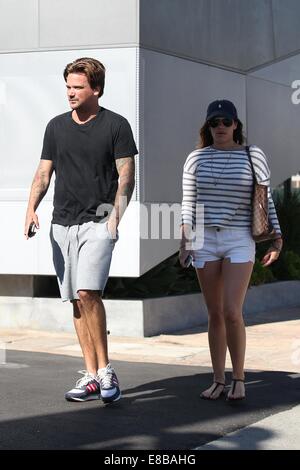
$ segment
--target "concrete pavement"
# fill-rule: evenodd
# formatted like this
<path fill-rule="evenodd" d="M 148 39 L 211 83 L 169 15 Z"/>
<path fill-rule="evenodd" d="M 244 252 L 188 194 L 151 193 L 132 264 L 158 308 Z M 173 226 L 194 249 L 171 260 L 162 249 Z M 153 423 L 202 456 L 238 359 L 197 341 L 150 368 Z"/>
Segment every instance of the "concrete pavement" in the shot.
<path fill-rule="evenodd" d="M 195 449 L 198 450 L 300 450 L 300 404 L 289 410 L 275 414 L 237 431 L 230 433 L 223 437 Z"/>
<path fill-rule="evenodd" d="M 247 332 L 247 341 L 246 364 L 247 369 L 260 370 L 300 372 L 300 308 L 295 308 L 284 310 L 277 310 L 246 318 Z M 110 359 L 115 360 L 169 364 L 178 364 L 211 367 L 207 334 L 207 326 L 184 331 L 180 331 L 175 334 L 162 335 L 144 338 L 121 337 L 113 336 L 113 330 L 109 336 L 109 343 Z M 6 349 L 42 352 L 54 354 L 60 354 L 81 357 L 81 351 L 75 333 L 66 333 L 17 329 L 0 329 L 0 340 Z M 227 355 L 226 367 L 230 367 L 230 359 Z"/>
<path fill-rule="evenodd" d="M 247 380 L 247 400 L 232 408 L 224 399 L 213 403 L 198 399 L 200 391 L 210 383 L 210 361 L 206 327 L 149 338 L 118 338 L 111 334 L 109 338 L 110 356 L 122 379 L 124 394 L 123 407 L 118 418 L 118 433 L 110 433 L 110 439 L 99 439 L 93 444 L 77 435 L 75 448 L 158 449 L 200 449 L 206 450 L 218 448 L 259 449 L 300 449 L 300 375 L 300 309 L 291 309 L 263 313 L 247 320 L 247 354 L 246 358 Z M 0 330 L 0 340 L 2 344 L 2 362 L 6 362 L 0 369 L 1 381 L 7 412 L 1 414 L 2 429 L 9 433 L 9 423 L 15 420 L 19 421 L 20 429 L 37 426 L 39 420 L 35 415 L 52 418 L 70 413 L 70 433 L 73 412 L 81 416 L 86 427 L 91 417 L 89 411 L 95 408 L 96 404 L 86 403 L 79 408 L 64 402 L 62 395 L 67 384 L 73 385 L 75 369 L 83 368 L 80 351 L 75 334 L 46 332 L 30 330 Z M 19 390 L 26 382 L 26 375 L 33 375 L 34 389 L 43 387 L 34 374 L 36 360 L 45 384 L 49 375 L 60 376 L 60 382 L 52 384 L 47 397 L 47 388 L 43 391 L 45 403 L 38 409 L 34 397 L 29 396 L 30 382 L 24 387 L 27 392 L 25 418 L 22 406 L 17 413 L 13 398 L 8 391 L 14 389 L 15 377 L 25 376 Z M 46 435 L 42 445 L 35 440 L 19 440 L 29 448 L 71 448 L 71 442 L 65 434 L 65 444 L 56 440 L 48 442 Z M 137 423 L 133 418 L 136 405 L 143 419 Z M 16 439 L 2 443 L 3 449 L 16 444 Z M 129 419 L 132 425 L 125 431 L 123 427 L 125 419 Z M 151 421 L 156 412 L 156 427 L 152 427 Z M 128 432 L 130 436 L 124 440 L 123 432 Z M 3 390 L 3 376 L 7 382 Z M 226 367 L 231 367 L 228 357 Z"/>

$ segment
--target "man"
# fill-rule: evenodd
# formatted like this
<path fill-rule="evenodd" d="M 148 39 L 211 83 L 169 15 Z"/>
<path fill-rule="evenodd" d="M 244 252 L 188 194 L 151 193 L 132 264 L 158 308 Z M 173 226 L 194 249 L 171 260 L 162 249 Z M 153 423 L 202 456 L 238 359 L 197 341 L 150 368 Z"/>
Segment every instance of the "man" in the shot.
<path fill-rule="evenodd" d="M 114 244 L 118 237 L 118 225 L 125 209 L 124 198 L 129 202 L 134 188 L 134 155 L 138 154 L 129 123 L 125 118 L 98 105 L 98 100 L 103 94 L 105 78 L 105 67 L 97 60 L 90 58 L 80 58 L 66 66 L 64 74 L 71 111 L 55 117 L 48 123 L 45 133 L 40 163 L 33 180 L 28 205 L 25 224 L 25 236 L 28 240 L 32 223 L 39 229 L 39 223 L 36 211 L 48 189 L 53 171 L 56 173 L 54 199 L 54 208 L 50 235 L 53 251 L 53 260 L 63 301 L 72 301 L 74 324 L 86 365 L 85 375 L 77 381 L 75 388 L 66 393 L 65 398 L 70 401 L 84 401 L 101 398 L 106 404 L 118 400 L 121 396 L 118 379 L 108 359 L 106 321 L 105 311 L 102 299 L 103 290 L 107 281 Z M 106 210 L 111 205 L 111 210 Z"/>

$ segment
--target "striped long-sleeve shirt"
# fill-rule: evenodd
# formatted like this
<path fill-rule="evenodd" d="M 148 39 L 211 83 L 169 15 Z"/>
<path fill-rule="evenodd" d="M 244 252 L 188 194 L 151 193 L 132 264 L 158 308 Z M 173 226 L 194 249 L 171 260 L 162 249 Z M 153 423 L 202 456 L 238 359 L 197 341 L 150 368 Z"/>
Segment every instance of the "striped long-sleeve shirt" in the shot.
<path fill-rule="evenodd" d="M 253 174 L 246 150 L 218 150 L 211 147 L 207 147 L 192 152 L 187 158 L 184 166 L 183 181 L 182 224 L 196 225 L 196 204 L 204 204 L 204 226 L 211 226 L 228 227 L 235 229 L 251 227 L 251 205 L 253 182 Z M 251 146 L 250 149 L 252 161 L 258 182 L 268 186 L 269 218 L 277 233 L 281 233 L 270 189 L 270 172 L 266 157 L 263 151 L 256 146 Z"/>

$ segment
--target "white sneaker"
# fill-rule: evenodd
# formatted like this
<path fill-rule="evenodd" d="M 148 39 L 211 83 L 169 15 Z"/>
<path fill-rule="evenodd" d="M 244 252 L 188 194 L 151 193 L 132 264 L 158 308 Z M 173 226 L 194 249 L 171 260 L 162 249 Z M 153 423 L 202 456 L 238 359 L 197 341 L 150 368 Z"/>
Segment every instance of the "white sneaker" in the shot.
<path fill-rule="evenodd" d="M 91 400 L 100 399 L 100 387 L 96 376 L 90 373 L 85 370 L 81 371 L 77 371 L 85 376 L 81 378 L 76 382 L 75 388 L 72 389 L 65 394 L 65 399 L 69 401 L 87 401 Z"/>
<path fill-rule="evenodd" d="M 119 387 L 119 383 L 115 371 L 109 363 L 105 368 L 99 369 L 97 375 L 97 379 L 100 385 L 101 397 L 104 403 L 110 403 L 119 400 L 121 397 L 121 392 Z"/>

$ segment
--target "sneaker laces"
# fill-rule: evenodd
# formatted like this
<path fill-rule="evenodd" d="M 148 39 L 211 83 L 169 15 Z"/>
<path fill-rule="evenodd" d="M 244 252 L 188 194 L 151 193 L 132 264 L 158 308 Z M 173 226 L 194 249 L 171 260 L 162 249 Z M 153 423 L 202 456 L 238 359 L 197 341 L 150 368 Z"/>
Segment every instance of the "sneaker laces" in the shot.
<path fill-rule="evenodd" d="M 114 386 L 113 381 L 114 369 L 110 366 L 109 366 L 99 372 L 99 378 L 101 382 L 102 388 L 110 388 Z"/>
<path fill-rule="evenodd" d="M 81 370 L 77 372 L 84 375 L 84 377 L 82 377 L 78 380 L 77 380 L 75 388 L 79 388 L 86 385 L 90 382 L 95 379 L 94 375 L 85 370 Z"/>

